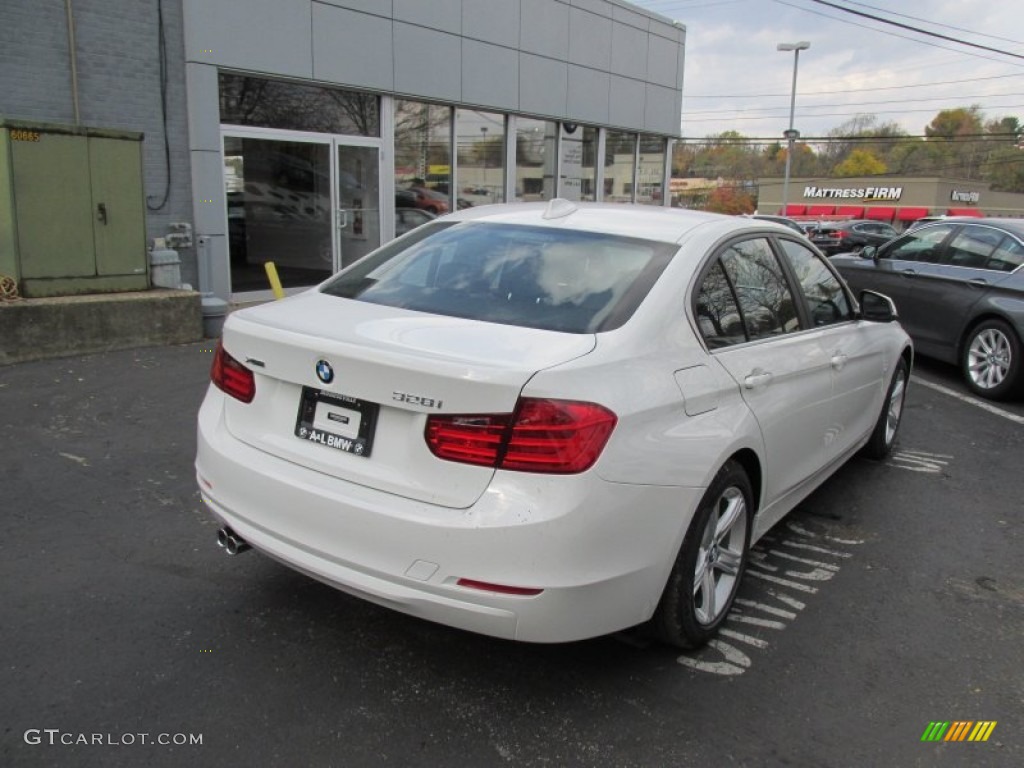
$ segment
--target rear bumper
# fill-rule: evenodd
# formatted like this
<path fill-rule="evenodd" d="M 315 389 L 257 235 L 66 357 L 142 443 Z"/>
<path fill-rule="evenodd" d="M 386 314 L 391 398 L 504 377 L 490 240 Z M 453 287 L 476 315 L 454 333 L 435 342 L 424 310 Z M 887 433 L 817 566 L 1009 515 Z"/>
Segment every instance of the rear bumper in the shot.
<path fill-rule="evenodd" d="M 560 477 L 498 472 L 483 497 L 466 509 L 439 506 L 349 483 L 270 456 L 232 437 L 223 424 L 223 395 L 213 389 L 200 410 L 196 466 L 202 497 L 212 513 L 258 550 L 299 571 L 363 599 L 436 622 L 497 637 L 536 642 L 564 642 L 602 635 L 646 621 L 652 614 L 702 489 L 608 483 L 592 472 Z M 508 595 L 457 586 L 458 578 L 544 590 L 536 596 Z"/>

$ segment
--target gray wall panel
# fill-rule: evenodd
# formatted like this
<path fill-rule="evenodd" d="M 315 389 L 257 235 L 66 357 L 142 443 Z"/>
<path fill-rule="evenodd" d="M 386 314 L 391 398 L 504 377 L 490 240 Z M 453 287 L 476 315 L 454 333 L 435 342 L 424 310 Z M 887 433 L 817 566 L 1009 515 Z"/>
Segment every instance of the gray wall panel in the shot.
<path fill-rule="evenodd" d="M 678 108 L 677 91 L 673 88 L 667 88 L 647 83 L 644 116 L 644 126 L 646 130 L 653 132 L 675 134 L 679 133 L 681 116 Z"/>
<path fill-rule="evenodd" d="M 568 112 L 581 122 L 595 122 L 599 124 L 607 123 L 609 119 L 609 74 L 569 64 L 568 70 Z"/>
<path fill-rule="evenodd" d="M 569 62 L 606 71 L 610 69 L 611 59 L 612 22 L 607 18 L 583 10 L 572 8 L 569 13 Z"/>
<path fill-rule="evenodd" d="M 571 5 L 607 18 L 612 18 L 613 14 L 613 6 L 606 0 L 569 0 Z"/>
<path fill-rule="evenodd" d="M 653 35 L 649 37 L 649 44 L 647 60 L 647 81 L 667 87 L 675 87 L 678 60 L 677 56 L 678 48 L 677 44 L 659 36 Z"/>
<path fill-rule="evenodd" d="M 388 19 L 315 3 L 313 9 L 313 76 L 317 79 L 388 91 L 393 90 L 395 81 L 393 61 L 392 22 Z"/>
<path fill-rule="evenodd" d="M 507 111 L 519 111 L 519 54 L 516 50 L 467 39 L 462 40 L 462 100 L 468 103 L 498 108 Z"/>
<path fill-rule="evenodd" d="M 194 150 L 221 151 L 220 122 L 217 67 L 194 63 L 187 63 L 186 68 L 187 87 L 192 99 L 192 105 L 188 111 L 189 131 L 189 146 Z"/>
<path fill-rule="evenodd" d="M 520 0 L 467 0 L 462 7 L 462 34 L 466 37 L 518 49 L 520 30 Z"/>
<path fill-rule="evenodd" d="M 393 15 L 393 0 L 316 0 L 316 2 L 366 13 L 382 16 L 390 19 Z"/>
<path fill-rule="evenodd" d="M 650 21 L 649 17 L 628 9 L 619 5 L 613 5 L 613 19 L 628 25 L 633 26 L 644 31 L 648 31 Z"/>
<path fill-rule="evenodd" d="M 552 57 L 565 60 L 569 45 L 569 7 L 561 3 L 548 0 L 522 0 L 521 8 L 520 41 L 521 51 Z"/>
<path fill-rule="evenodd" d="M 456 36 L 395 21 L 394 26 L 395 67 L 395 89 L 399 92 L 429 98 L 453 101 L 461 100 L 462 91 L 461 84 L 461 39 Z"/>
<path fill-rule="evenodd" d="M 648 53 L 648 34 L 633 27 L 621 24 L 614 24 L 611 47 L 611 71 L 616 74 L 641 79 L 646 77 Z"/>
<path fill-rule="evenodd" d="M 394 12 L 394 19 L 455 34 L 461 34 L 462 28 L 462 0 L 393 0 Z"/>
<path fill-rule="evenodd" d="M 186 60 L 216 64 L 220 66 L 308 78 L 312 76 L 311 4 L 310 0 L 202 0 L 183 0 L 186 11 Z"/>
<path fill-rule="evenodd" d="M 567 114 L 568 72 L 568 63 L 525 53 L 519 53 L 520 89 L 520 110 L 527 114 L 561 117 Z"/>
<path fill-rule="evenodd" d="M 609 101 L 609 122 L 614 125 L 625 127 L 640 127 L 644 126 L 645 100 L 646 96 L 644 82 L 618 76 L 613 74 L 610 78 Z"/>

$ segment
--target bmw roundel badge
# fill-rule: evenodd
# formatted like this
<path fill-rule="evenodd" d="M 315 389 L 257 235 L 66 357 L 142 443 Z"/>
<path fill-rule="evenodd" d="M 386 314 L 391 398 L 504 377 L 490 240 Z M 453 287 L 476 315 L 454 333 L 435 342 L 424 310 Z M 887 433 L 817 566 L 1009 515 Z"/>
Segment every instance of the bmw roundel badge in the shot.
<path fill-rule="evenodd" d="M 332 382 L 334 378 L 334 372 L 332 366 L 325 360 L 321 359 L 317 361 L 315 369 L 317 376 L 322 383 L 327 384 Z"/>

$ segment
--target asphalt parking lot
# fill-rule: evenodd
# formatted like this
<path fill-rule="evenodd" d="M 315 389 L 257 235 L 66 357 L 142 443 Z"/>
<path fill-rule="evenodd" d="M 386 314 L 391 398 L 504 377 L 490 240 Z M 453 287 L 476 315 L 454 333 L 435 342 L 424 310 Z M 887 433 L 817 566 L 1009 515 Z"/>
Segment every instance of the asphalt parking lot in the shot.
<path fill-rule="evenodd" d="M 1024 403 L 981 404 L 968 397 L 952 368 L 923 362 L 912 380 L 900 443 L 888 463 L 853 460 L 758 544 L 734 614 L 719 640 L 694 655 L 650 645 L 634 633 L 560 646 L 522 645 L 471 635 L 397 614 L 341 594 L 252 552 L 229 559 L 214 545 L 216 526 L 199 503 L 192 469 L 195 415 L 205 390 L 212 347 L 209 343 L 126 351 L 0 368 L 3 534 L 0 538 L 0 724 L 0 765 L 376 766 L 1020 766 L 1024 758 Z M 921 741 L 930 722 L 996 722 L 986 742 Z"/>

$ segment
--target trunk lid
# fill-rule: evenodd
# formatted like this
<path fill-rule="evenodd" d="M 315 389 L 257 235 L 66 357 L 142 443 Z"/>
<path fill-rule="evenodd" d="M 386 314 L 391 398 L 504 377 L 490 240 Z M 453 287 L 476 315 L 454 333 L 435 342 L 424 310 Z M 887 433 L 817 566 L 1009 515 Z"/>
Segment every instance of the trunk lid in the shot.
<path fill-rule="evenodd" d="M 225 325 L 223 343 L 227 352 L 255 373 L 256 395 L 249 405 L 227 397 L 225 427 L 241 441 L 280 458 L 350 482 L 426 502 L 460 508 L 470 506 L 485 490 L 495 470 L 437 459 L 429 450 L 423 437 L 428 414 L 510 413 L 524 385 L 536 372 L 588 354 L 595 347 L 595 335 L 563 333 L 439 316 L 309 292 L 286 300 L 232 313 Z"/>

